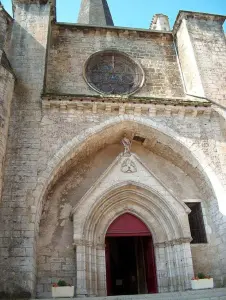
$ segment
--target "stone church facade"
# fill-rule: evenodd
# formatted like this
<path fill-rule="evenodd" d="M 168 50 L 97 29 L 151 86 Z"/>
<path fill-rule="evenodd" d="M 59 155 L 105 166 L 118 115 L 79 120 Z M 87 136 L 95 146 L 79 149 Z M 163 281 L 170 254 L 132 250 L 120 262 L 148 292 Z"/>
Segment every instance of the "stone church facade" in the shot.
<path fill-rule="evenodd" d="M 14 18 L 10 17 L 1 5 L 0 10 L 0 56 L 0 104 L 1 138 L 0 149 L 1 173 L 0 230 L 0 296 L 33 297 L 43 298 L 51 296 L 51 285 L 61 279 L 73 285 L 77 296 L 102 296 L 120 293 L 157 293 L 189 290 L 191 277 L 200 272 L 213 276 L 215 287 L 226 287 L 226 113 L 226 42 L 223 26 L 225 16 L 211 14 L 180 11 L 171 31 L 167 16 L 160 14 L 154 15 L 150 29 L 123 28 L 115 26 L 106 0 L 82 0 L 78 24 L 56 23 L 56 0 L 13 0 Z M 120 274 L 117 259 L 124 250 L 125 269 L 131 274 Z M 136 291 L 131 290 L 130 283 L 137 287 Z M 126 278 L 131 278 L 126 288 Z"/>

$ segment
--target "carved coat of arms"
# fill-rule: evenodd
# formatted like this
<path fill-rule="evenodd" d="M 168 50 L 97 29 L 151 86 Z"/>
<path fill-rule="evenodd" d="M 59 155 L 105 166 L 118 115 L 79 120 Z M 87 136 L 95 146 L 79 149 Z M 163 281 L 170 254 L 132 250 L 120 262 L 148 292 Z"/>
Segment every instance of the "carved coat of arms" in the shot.
<path fill-rule="evenodd" d="M 137 168 L 134 162 L 129 158 L 128 158 L 124 160 L 121 166 L 121 171 L 124 173 L 135 173 L 137 172 Z"/>

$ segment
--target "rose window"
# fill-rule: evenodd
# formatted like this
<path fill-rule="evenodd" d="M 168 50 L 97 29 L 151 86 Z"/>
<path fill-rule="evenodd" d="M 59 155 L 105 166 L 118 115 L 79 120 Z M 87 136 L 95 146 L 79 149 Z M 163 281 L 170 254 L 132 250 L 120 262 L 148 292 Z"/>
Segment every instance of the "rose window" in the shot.
<path fill-rule="evenodd" d="M 90 87 L 98 92 L 103 94 L 116 95 L 120 95 L 131 94 L 137 91 L 142 85 L 144 81 L 144 74 L 142 69 L 139 65 L 126 55 L 119 52 L 113 51 L 105 51 L 94 54 L 90 57 L 87 62 L 85 68 L 85 78 Z"/>

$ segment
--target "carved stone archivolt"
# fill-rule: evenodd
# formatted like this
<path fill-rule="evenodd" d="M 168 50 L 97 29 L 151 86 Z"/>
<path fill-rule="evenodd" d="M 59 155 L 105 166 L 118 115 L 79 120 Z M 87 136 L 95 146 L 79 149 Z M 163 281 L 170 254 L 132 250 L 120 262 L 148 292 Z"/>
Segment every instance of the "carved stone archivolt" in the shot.
<path fill-rule="evenodd" d="M 77 280 L 77 294 L 93 296 L 91 295 L 105 296 L 107 292 L 106 281 L 101 280 L 101 278 L 106 278 L 105 243 L 106 232 L 113 221 L 119 216 L 125 213 L 129 213 L 134 215 L 144 222 L 152 234 L 153 241 L 155 248 L 157 271 L 157 275 L 159 282 L 159 286 L 164 288 L 165 278 L 161 274 L 171 274 L 173 269 L 177 268 L 183 285 L 182 289 L 189 289 L 190 280 L 193 276 L 193 271 L 190 244 L 191 239 L 187 211 L 187 206 L 173 195 L 149 169 L 145 165 L 136 154 L 131 153 L 131 140 L 124 135 L 123 143 L 124 151 L 118 156 L 90 189 L 74 207 L 72 211 L 73 219 L 73 227 L 74 245 L 76 248 Z M 172 278 L 170 285 L 166 287 L 172 290 L 177 289 L 177 285 Z"/>

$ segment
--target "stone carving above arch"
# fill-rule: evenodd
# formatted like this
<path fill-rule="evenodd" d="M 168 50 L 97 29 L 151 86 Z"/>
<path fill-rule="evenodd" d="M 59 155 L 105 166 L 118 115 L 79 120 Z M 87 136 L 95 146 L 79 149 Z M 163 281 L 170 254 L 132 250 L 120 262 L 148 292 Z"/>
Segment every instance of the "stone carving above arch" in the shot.
<path fill-rule="evenodd" d="M 135 162 L 129 158 L 127 158 L 122 162 L 121 167 L 121 171 L 124 173 L 135 173 L 137 172 L 137 168 Z"/>
<path fill-rule="evenodd" d="M 106 217 L 109 211 L 109 216 L 107 222 L 112 222 L 114 218 L 124 212 L 133 211 L 138 214 L 143 210 L 148 211 L 153 218 L 155 226 L 155 230 L 153 224 L 149 224 L 150 231 L 154 231 L 152 236 L 156 236 L 156 242 L 170 241 L 172 239 L 186 237 L 190 237 L 190 230 L 186 215 L 191 211 L 183 202 L 176 198 L 150 170 L 143 163 L 136 154 L 131 154 L 130 161 L 131 170 L 137 171 L 122 172 L 122 167 L 126 167 L 125 162 L 125 158 L 121 153 L 76 205 L 71 212 L 74 217 L 74 240 L 83 240 L 84 238 L 88 241 L 96 242 L 100 243 L 99 237 L 105 236 L 104 225 L 99 229 L 103 231 L 98 233 L 91 230 L 98 227 L 92 223 L 102 218 L 103 213 Z M 143 222 L 150 222 L 142 215 Z M 161 227 L 162 233 L 158 232 Z M 114 216 L 111 215 L 114 211 Z"/>

